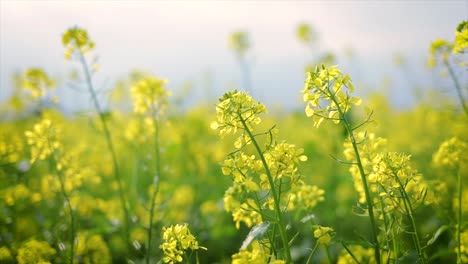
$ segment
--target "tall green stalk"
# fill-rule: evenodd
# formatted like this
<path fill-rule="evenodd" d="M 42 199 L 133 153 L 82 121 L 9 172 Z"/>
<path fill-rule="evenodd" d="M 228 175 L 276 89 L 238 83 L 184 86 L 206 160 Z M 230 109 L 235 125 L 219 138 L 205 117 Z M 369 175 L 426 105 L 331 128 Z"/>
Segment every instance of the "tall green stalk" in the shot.
<path fill-rule="evenodd" d="M 159 180 L 161 176 L 160 150 L 159 141 L 159 127 L 158 120 L 153 113 L 153 119 L 155 131 L 154 139 L 155 143 L 155 154 L 156 174 L 155 178 L 153 182 L 154 188 L 151 198 L 150 215 L 149 219 L 148 240 L 148 248 L 146 256 L 146 263 L 149 264 L 152 250 L 152 245 L 153 223 L 154 212 L 155 208 L 157 195 L 159 191 Z"/>
<path fill-rule="evenodd" d="M 378 228 L 375 219 L 374 213 L 373 202 L 369 189 L 365 172 L 362 163 L 356 140 L 354 136 L 353 129 L 351 125 L 346 117 L 344 112 L 336 98 L 334 93 L 329 91 L 329 95 L 331 100 L 335 103 L 339 116 L 348 135 L 350 141 L 353 147 L 354 153 L 356 157 L 356 165 L 358 166 L 359 170 L 365 193 L 367 207 L 370 219 L 372 230 L 372 237 L 374 245 L 374 253 L 376 261 L 379 264 L 381 263 L 380 251 L 380 247 L 378 239 Z"/>
<path fill-rule="evenodd" d="M 462 183 L 461 172 L 461 168 L 462 167 L 458 166 L 457 180 L 458 190 L 457 189 L 458 195 L 458 220 L 456 232 L 457 240 L 457 264 L 461 264 L 462 262 L 461 239 L 461 231 L 462 227 L 461 226 L 463 222 L 462 205 L 463 207 L 462 198 Z"/>
<path fill-rule="evenodd" d="M 399 185 L 401 196 L 402 194 L 403 200 L 403 201 L 406 213 L 410 222 L 413 232 L 412 231 L 413 238 L 418 254 L 421 263 L 427 263 L 424 253 L 421 246 L 419 235 L 418 235 L 416 223 L 413 214 L 414 210 L 408 195 L 405 189 L 403 184 L 395 172 L 394 178 L 395 177 Z"/>
<path fill-rule="evenodd" d="M 118 188 L 121 205 L 124 213 L 124 229 L 125 239 L 127 243 L 129 243 L 130 233 L 130 219 L 128 205 L 125 195 L 119 169 L 116 152 L 114 146 L 104 113 L 103 113 L 96 94 L 86 60 L 83 54 L 79 48 L 79 59 L 82 66 L 89 92 L 91 95 L 94 106 L 97 112 L 101 122 L 107 144 L 112 157 L 112 159 L 114 170 L 114 177 L 118 185 Z"/>
<path fill-rule="evenodd" d="M 61 170 L 57 169 L 57 163 L 55 157 L 51 156 L 50 158 L 51 166 L 55 172 L 60 184 L 60 189 L 66 203 L 69 211 L 70 223 L 70 241 L 69 239 L 70 247 L 70 252 L 69 263 L 72 264 L 74 263 L 74 246 L 76 234 L 75 225 L 75 217 L 71 203 L 71 201 L 65 189 L 65 185 L 63 177 Z"/>
<path fill-rule="evenodd" d="M 286 229 L 283 220 L 282 212 L 280 206 L 280 198 L 276 190 L 273 178 L 269 167 L 266 161 L 262 151 L 260 147 L 254 136 L 247 125 L 245 120 L 240 113 L 237 113 L 245 131 L 246 131 L 249 137 L 254 145 L 257 152 L 260 158 L 265 169 L 266 173 L 270 186 L 273 198 L 275 211 L 280 233 L 287 263 L 292 263 L 292 259 Z"/>
<path fill-rule="evenodd" d="M 457 94 L 457 95 L 465 113 L 468 117 L 468 107 L 465 102 L 465 101 L 461 88 L 461 86 L 457 78 L 453 69 L 448 60 L 449 59 L 443 59 L 443 62 L 445 66 L 446 66 L 451 77 L 454 83 Z"/>

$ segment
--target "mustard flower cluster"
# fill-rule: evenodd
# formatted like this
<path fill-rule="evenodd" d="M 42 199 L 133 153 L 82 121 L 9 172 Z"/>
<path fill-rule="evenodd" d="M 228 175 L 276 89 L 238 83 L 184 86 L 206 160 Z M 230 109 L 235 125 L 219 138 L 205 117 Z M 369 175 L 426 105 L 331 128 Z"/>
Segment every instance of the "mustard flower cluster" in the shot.
<path fill-rule="evenodd" d="M 105 264 L 112 263 L 112 258 L 108 247 L 102 236 L 96 234 L 92 235 L 85 232 L 80 232 L 77 237 L 76 253 L 76 258 L 80 259 L 80 263 L 87 264 Z"/>
<path fill-rule="evenodd" d="M 243 54 L 249 49 L 250 45 L 248 34 L 245 32 L 238 31 L 240 32 L 235 32 L 230 36 L 229 41 L 230 47 L 236 52 L 240 54 Z"/>
<path fill-rule="evenodd" d="M 234 91 L 225 93 L 219 100 L 220 102 L 216 107 L 217 117 L 217 121 L 212 122 L 211 127 L 213 129 L 219 129 L 219 135 L 223 136 L 231 133 L 235 134 L 239 129 L 244 130 L 243 123 L 252 131 L 253 126 L 260 123 L 261 119 L 258 115 L 262 113 L 266 113 L 266 108 L 263 104 L 256 101 L 246 93 L 235 90 Z"/>
<path fill-rule="evenodd" d="M 240 222 L 244 222 L 248 227 L 264 222 L 260 211 L 264 209 L 274 210 L 274 203 L 273 198 L 264 194 L 271 190 L 271 186 L 261 161 L 254 155 L 248 155 L 242 151 L 238 151 L 226 158 L 222 165 L 222 171 L 224 175 L 231 176 L 233 180 L 233 185 L 225 192 L 224 199 L 224 206 L 227 212 L 231 212 L 237 228 L 240 228 Z M 281 194 L 282 202 L 282 206 L 290 210 L 301 209 L 311 209 L 315 207 L 317 203 L 324 200 L 324 191 L 316 186 L 305 184 L 301 179 L 297 166 L 299 162 L 307 160 L 302 153 L 303 149 L 297 149 L 294 145 L 283 142 L 273 146 L 264 153 L 270 172 L 273 177 L 276 189 L 279 185 L 283 185 L 284 189 Z"/>
<path fill-rule="evenodd" d="M 1 248 L 0 246 L 0 263 L 7 263 L 12 262 L 13 258 L 11 251 L 6 246 L 2 246 Z"/>
<path fill-rule="evenodd" d="M 341 252 L 341 253 L 338 258 L 337 263 L 338 264 L 344 264 L 365 263 L 377 263 L 375 260 L 374 254 L 374 250 L 371 248 L 366 248 L 360 245 L 352 245 L 348 247 L 349 249 L 353 254 L 356 259 L 356 261 L 344 248 Z"/>
<path fill-rule="evenodd" d="M 54 80 L 50 79 L 48 75 L 42 70 L 37 68 L 27 69 L 23 74 L 22 85 L 24 89 L 29 91 L 31 96 L 33 99 L 38 98 L 44 98 L 50 90 L 54 89 L 56 83 Z"/>
<path fill-rule="evenodd" d="M 50 156 L 56 151 L 61 148 L 61 144 L 59 140 L 60 132 L 57 128 L 52 125 L 52 121 L 49 119 L 44 119 L 39 122 L 33 126 L 33 129 L 25 132 L 27 138 L 27 142 L 31 148 L 31 164 L 38 160 L 43 160 Z"/>
<path fill-rule="evenodd" d="M 95 43 L 90 39 L 86 30 L 76 27 L 74 27 L 67 30 L 62 36 L 62 44 L 66 47 L 65 54 L 65 59 L 68 60 L 76 53 L 83 55 L 85 55 L 91 51 L 95 48 Z"/>
<path fill-rule="evenodd" d="M 263 135 L 269 134 L 271 140 L 260 156 L 248 154 L 247 146 L 252 145 L 252 141 L 255 136 L 251 133 L 261 121 L 259 114 L 267 112 L 265 106 L 254 100 L 246 93 L 235 91 L 224 94 L 216 108 L 217 112 L 217 120 L 210 125 L 214 129 L 219 129 L 220 136 L 232 133 L 242 132 L 235 141 L 234 145 L 238 150 L 234 152 L 225 159 L 222 165 L 222 171 L 224 175 L 232 177 L 233 185 L 224 193 L 224 209 L 232 214 L 237 229 L 242 221 L 249 227 L 263 222 L 262 211 L 267 210 L 276 210 L 273 192 L 282 187 L 277 198 L 282 210 L 311 209 L 319 202 L 323 200 L 324 191 L 315 186 L 304 184 L 298 171 L 298 164 L 308 159 L 303 153 L 303 149 L 299 149 L 295 145 L 284 142 L 276 142 L 273 138 L 273 134 L 271 130 Z"/>
<path fill-rule="evenodd" d="M 435 67 L 437 64 L 437 58 L 441 58 L 443 62 L 448 62 L 449 57 L 451 53 L 457 54 L 458 53 L 465 53 L 468 48 L 468 21 L 462 21 L 456 28 L 454 41 L 452 42 L 442 39 L 438 39 L 433 41 L 430 46 L 429 51 L 428 67 Z"/>
<path fill-rule="evenodd" d="M 316 239 L 317 237 L 317 242 L 319 243 L 327 246 L 330 245 L 331 241 L 335 234 L 334 230 L 332 228 L 328 227 L 321 226 L 317 225 L 316 227 L 315 225 L 314 236 Z"/>
<path fill-rule="evenodd" d="M 402 192 L 407 193 L 411 203 L 422 202 L 427 190 L 427 184 L 423 179 L 422 175 L 410 166 L 410 156 L 400 153 L 386 151 L 387 140 L 383 138 L 377 137 L 372 133 L 368 134 L 361 132 L 356 135 L 356 141 L 361 142 L 358 146 L 361 162 L 368 179 L 368 186 L 374 200 L 374 204 L 384 203 L 384 210 L 387 212 L 400 208 L 402 201 Z M 359 202 L 365 204 L 365 192 L 357 163 L 350 166 L 350 172 L 354 180 L 355 189 L 359 194 Z M 351 162 L 356 162 L 356 159 L 351 141 L 344 142 L 344 154 L 346 159 Z"/>
<path fill-rule="evenodd" d="M 56 254 L 56 250 L 51 247 L 47 242 L 43 241 L 38 241 L 33 239 L 23 244 L 18 250 L 17 258 L 18 264 L 49 264 L 52 257 Z"/>
<path fill-rule="evenodd" d="M 383 138 L 379 137 L 372 133 L 366 134 L 368 133 L 360 132 L 355 135 L 356 141 L 361 143 L 358 146 L 358 150 L 360 154 L 361 163 L 366 173 L 370 173 L 372 169 L 373 163 L 373 159 L 377 153 L 379 153 L 385 150 L 387 144 L 387 140 Z M 349 170 L 353 178 L 354 182 L 354 186 L 359 195 L 359 202 L 363 204 L 366 203 L 366 199 L 364 187 L 360 173 L 359 168 L 357 164 L 352 164 Z M 346 160 L 351 162 L 355 162 L 356 158 L 354 150 L 351 142 L 348 140 L 344 142 L 344 150 L 343 152 Z M 378 186 L 375 186 L 370 189 L 376 193 L 378 189 Z"/>
<path fill-rule="evenodd" d="M 260 264 L 282 264 L 287 263 L 283 260 L 276 259 L 271 256 L 266 252 L 264 247 L 255 239 L 246 249 L 242 249 L 237 253 L 232 256 L 232 264 L 243 264 L 247 263 Z M 269 261 L 268 263 L 268 259 L 272 259 Z"/>
<path fill-rule="evenodd" d="M 468 143 L 456 137 L 455 137 L 443 142 L 433 156 L 433 162 L 436 166 L 453 168 L 458 166 L 467 161 Z"/>
<path fill-rule="evenodd" d="M 184 225 L 177 224 L 177 225 L 163 228 L 163 238 L 164 242 L 160 246 L 164 253 L 163 263 L 179 263 L 183 261 L 183 256 L 187 250 L 191 250 L 206 249 L 205 247 L 199 246 L 198 242 L 194 236 L 191 233 L 188 227 L 188 224 L 182 224 Z"/>
<path fill-rule="evenodd" d="M 307 78 L 305 82 L 305 86 L 302 91 L 303 95 L 303 99 L 306 104 L 305 112 L 308 117 L 313 117 L 315 127 L 319 127 L 322 122 L 326 119 L 330 119 L 335 123 L 339 123 L 343 116 L 351 107 L 351 105 L 360 105 L 362 100 L 358 97 L 353 97 L 349 95 L 354 92 L 354 87 L 349 76 L 341 73 L 341 72 L 336 66 L 326 67 L 322 65 L 321 67 L 316 67 L 314 71 L 307 73 Z"/>
<path fill-rule="evenodd" d="M 297 28 L 296 33 L 299 40 L 305 43 L 309 43 L 313 42 L 316 38 L 316 37 L 311 27 L 307 24 L 300 24 Z"/>
<path fill-rule="evenodd" d="M 2 126 L 0 129 L 3 132 L 0 132 L 0 163 L 6 164 L 7 163 L 14 163 L 18 162 L 21 158 L 24 145 L 22 137 L 10 130 L 10 127 Z"/>
<path fill-rule="evenodd" d="M 429 67 L 434 68 L 437 64 L 437 59 L 439 56 L 444 60 L 448 60 L 448 58 L 452 49 L 453 49 L 453 45 L 443 39 L 437 39 L 432 42 L 429 49 L 429 58 L 427 63 Z"/>
<path fill-rule="evenodd" d="M 453 50 L 454 53 L 465 53 L 468 48 L 468 21 L 462 21 L 458 26 L 456 31 L 455 34 L 455 40 Z"/>
<path fill-rule="evenodd" d="M 369 183 L 372 185 L 371 190 L 377 192 L 380 197 L 384 198 L 385 207 L 387 212 L 394 209 L 404 208 L 404 203 L 403 199 L 405 199 L 412 204 L 416 204 L 423 201 L 427 189 L 427 185 L 423 179 L 422 175 L 418 173 L 418 171 L 410 166 L 410 156 L 401 153 L 393 152 L 386 152 L 382 153 L 378 153 L 373 160 L 373 164 L 372 171 L 368 174 Z"/>
<path fill-rule="evenodd" d="M 162 115 L 164 111 L 168 104 L 168 98 L 170 95 L 170 93 L 165 87 L 168 81 L 164 79 L 161 79 L 153 77 L 147 77 L 134 84 L 131 90 L 131 95 L 134 107 L 134 112 L 141 114 L 149 114 L 153 116 L 157 116 Z"/>
<path fill-rule="evenodd" d="M 460 246 L 461 244 L 461 259 L 463 262 L 464 263 L 468 263 L 468 231 L 465 231 L 461 233 Z"/>

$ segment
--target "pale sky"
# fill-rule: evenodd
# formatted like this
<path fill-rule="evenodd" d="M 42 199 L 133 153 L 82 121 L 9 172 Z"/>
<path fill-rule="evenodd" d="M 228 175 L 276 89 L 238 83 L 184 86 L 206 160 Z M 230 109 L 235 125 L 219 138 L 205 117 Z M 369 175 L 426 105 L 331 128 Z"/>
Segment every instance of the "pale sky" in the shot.
<path fill-rule="evenodd" d="M 0 0 L 0 100 L 4 100 L 10 93 L 10 75 L 16 71 L 22 71 L 30 67 L 41 67 L 52 76 L 64 80 L 73 63 L 64 61 L 61 35 L 66 29 L 75 25 L 85 28 L 96 43 L 101 69 L 96 80 L 98 85 L 107 80 L 110 87 L 117 78 L 125 78 L 127 73 L 136 68 L 144 70 L 169 80 L 168 88 L 175 91 L 186 82 L 194 82 L 194 98 L 203 97 L 203 77 L 209 72 L 213 81 L 213 88 L 217 97 L 229 88 L 241 86 L 240 72 L 236 59 L 228 45 L 228 37 L 234 30 L 248 31 L 253 46 L 250 55 L 254 94 L 257 98 L 271 104 L 278 104 L 288 107 L 300 106 L 300 93 L 305 77 L 303 70 L 311 55 L 311 51 L 302 45 L 296 38 L 295 31 L 298 23 L 309 23 L 320 35 L 320 50 L 333 51 L 343 58 L 344 50 L 350 47 L 356 51 L 358 65 L 343 64 L 341 68 L 350 73 L 354 80 L 372 86 L 377 86 L 384 76 L 392 72 L 392 58 L 395 53 L 402 53 L 418 64 L 423 63 L 431 41 L 438 38 L 452 39 L 457 24 L 468 17 L 468 1 L 244 1 L 31 1 L 14 1 Z M 64 98 L 72 99 L 61 103 L 72 109 L 87 101 L 87 97 L 61 87 Z M 394 99 L 405 101 L 404 96 Z"/>

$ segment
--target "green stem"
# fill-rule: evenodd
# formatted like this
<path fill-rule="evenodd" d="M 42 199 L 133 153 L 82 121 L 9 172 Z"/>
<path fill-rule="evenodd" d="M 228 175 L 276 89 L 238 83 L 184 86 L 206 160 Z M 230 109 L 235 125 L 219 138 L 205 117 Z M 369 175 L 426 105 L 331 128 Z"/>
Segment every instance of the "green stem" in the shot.
<path fill-rule="evenodd" d="M 401 193 L 403 197 L 403 201 L 407 215 L 410 221 L 413 231 L 413 238 L 421 263 L 427 263 L 427 261 L 424 255 L 417 230 L 416 223 L 413 214 L 413 208 L 411 202 L 402 182 L 399 178 L 395 172 L 394 176 L 396 179 L 400 187 L 400 193 Z"/>
<path fill-rule="evenodd" d="M 124 214 L 124 224 L 125 240 L 129 243 L 130 233 L 130 219 L 128 207 L 127 202 L 123 188 L 123 186 L 119 171 L 116 152 L 112 141 L 111 136 L 106 120 L 99 103 L 97 97 L 85 58 L 83 54 L 79 50 L 79 59 L 81 63 L 85 76 L 87 85 L 92 98 L 93 103 L 98 114 L 103 128 L 107 144 L 109 149 L 111 153 L 113 163 L 114 171 L 114 177 L 117 182 L 121 204 Z"/>
<path fill-rule="evenodd" d="M 65 189 L 65 186 L 63 176 L 60 170 L 56 167 L 57 163 L 55 157 L 51 156 L 51 160 L 52 166 L 59 180 L 61 192 L 64 198 L 68 208 L 70 216 L 70 264 L 74 264 L 74 246 L 76 233 L 75 226 L 75 216 L 73 212 L 73 210 L 70 199 Z"/>
<path fill-rule="evenodd" d="M 311 261 L 313 257 L 314 256 L 319 244 L 318 242 L 317 242 L 314 247 L 312 251 L 307 260 L 306 264 L 309 264 Z"/>
<path fill-rule="evenodd" d="M 329 248 L 329 246 L 325 245 L 327 257 L 330 264 L 334 263 L 333 262 Z"/>
<path fill-rule="evenodd" d="M 362 163 L 357 145 L 353 132 L 352 128 L 339 104 L 336 99 L 333 93 L 330 92 L 330 98 L 335 104 L 338 111 L 343 124 L 347 132 L 349 139 L 352 144 L 360 174 L 362 183 L 364 188 L 367 206 L 371 223 L 372 231 L 372 237 L 374 245 L 374 253 L 377 264 L 381 264 L 380 253 L 380 247 L 378 239 L 378 230 L 374 215 L 373 202 L 369 189 L 367 181 L 366 176 Z"/>
<path fill-rule="evenodd" d="M 153 222 L 154 213 L 156 202 L 157 195 L 159 191 L 159 181 L 161 174 L 160 154 L 159 139 L 159 128 L 157 119 L 153 116 L 153 120 L 155 129 L 155 133 L 154 137 L 155 143 L 156 174 L 154 182 L 153 181 L 154 186 L 154 190 L 151 198 L 150 217 L 149 221 L 148 240 L 148 251 L 146 255 L 146 263 L 149 264 L 151 255 L 152 247 Z"/>
<path fill-rule="evenodd" d="M 452 67 L 446 58 L 445 60 L 444 58 L 443 62 L 445 66 L 446 66 L 453 81 L 457 92 L 458 97 L 466 115 L 468 116 L 468 107 L 466 104 L 462 93 L 461 86 L 458 80 Z"/>
<path fill-rule="evenodd" d="M 459 166 L 457 175 L 458 187 L 458 220 L 456 233 L 457 237 L 457 264 L 461 264 L 462 262 L 461 241 L 461 226 L 463 222 L 462 217 L 463 217 L 462 210 L 462 205 L 463 207 L 462 200 L 462 187 L 461 170 L 461 166 L 460 168 Z"/>
<path fill-rule="evenodd" d="M 282 213 L 280 206 L 280 198 L 277 193 L 276 190 L 273 178 L 268 165 L 266 161 L 262 151 L 257 142 L 254 136 L 248 127 L 244 119 L 240 113 L 237 114 L 244 128 L 255 147 L 256 150 L 259 155 L 266 172 L 266 173 L 270 186 L 274 202 L 275 211 L 279 227 L 280 234 L 282 241 L 285 253 L 287 263 L 292 263 L 291 253 L 290 252 L 289 243 L 283 220 Z"/>

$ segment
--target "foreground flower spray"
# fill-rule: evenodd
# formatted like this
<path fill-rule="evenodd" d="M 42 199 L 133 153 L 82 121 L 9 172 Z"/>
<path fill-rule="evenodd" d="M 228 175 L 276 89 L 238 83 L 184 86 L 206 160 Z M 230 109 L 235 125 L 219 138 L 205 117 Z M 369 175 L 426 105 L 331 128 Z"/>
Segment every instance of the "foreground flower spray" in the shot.
<path fill-rule="evenodd" d="M 292 259 L 290 245 L 291 241 L 286 228 L 288 213 L 294 210 L 310 212 L 323 198 L 324 191 L 316 186 L 306 184 L 298 170 L 298 164 L 307 160 L 302 149 L 298 149 L 295 145 L 276 140 L 276 131 L 273 127 L 264 132 L 258 132 L 258 127 L 262 120 L 260 114 L 266 113 L 266 108 L 263 104 L 256 101 L 247 93 L 234 90 L 223 95 L 216 106 L 217 118 L 211 125 L 212 129 L 218 130 L 221 137 L 231 134 L 238 136 L 234 143 L 235 150 L 227 156 L 222 165 L 223 174 L 232 177 L 233 185 L 226 190 L 224 197 L 224 209 L 231 213 L 237 229 L 242 222 L 249 227 L 255 226 L 251 232 L 259 228 L 265 229 L 256 239 L 262 243 L 260 249 L 255 246 L 250 254 L 246 250 L 252 241 L 248 239 L 249 243 L 244 242 L 241 252 L 233 257 L 233 263 L 238 263 L 239 258 L 244 259 L 267 261 L 267 259 L 292 263 Z M 276 232 L 279 232 L 281 246 L 277 245 Z M 263 233 L 268 235 L 267 244 L 263 239 Z M 273 229 L 270 233 L 265 231 L 269 229 Z M 273 228 L 269 228 L 270 222 Z"/>

